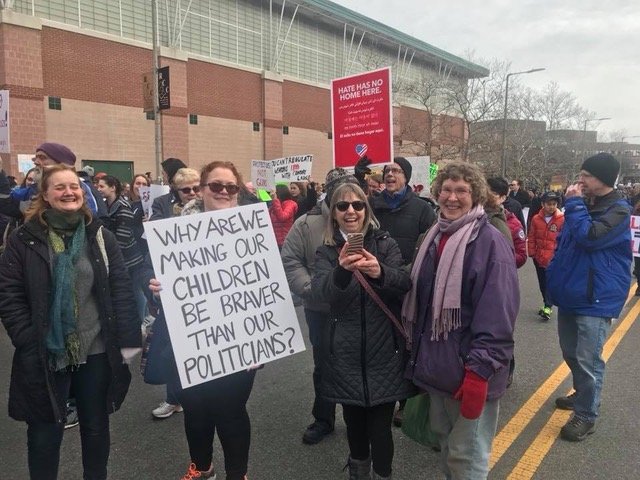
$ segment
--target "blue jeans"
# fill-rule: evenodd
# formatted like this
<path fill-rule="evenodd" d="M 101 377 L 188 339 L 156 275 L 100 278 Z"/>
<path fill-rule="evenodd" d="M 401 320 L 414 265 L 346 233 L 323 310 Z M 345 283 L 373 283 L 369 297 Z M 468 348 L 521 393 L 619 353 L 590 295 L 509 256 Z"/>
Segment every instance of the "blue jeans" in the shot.
<path fill-rule="evenodd" d="M 107 410 L 107 391 L 111 376 L 110 368 L 106 354 L 90 355 L 87 362 L 71 372 L 60 372 L 55 374 L 55 385 L 57 396 L 66 401 L 70 389 L 73 384 L 78 415 L 82 450 L 83 480 L 107 480 L 107 465 L 110 447 L 109 420 Z M 30 478 L 36 480 L 57 480 L 61 444 L 65 425 L 54 423 L 29 423 L 27 428 L 28 458 Z"/>
<path fill-rule="evenodd" d="M 603 347 L 611 326 L 611 318 L 578 315 L 559 309 L 558 316 L 558 328 L 559 340 L 564 359 L 572 372 L 573 380 L 573 387 L 576 392 L 574 403 L 574 414 L 592 423 L 598 416 L 605 367 L 605 363 L 601 356 Z"/>
<path fill-rule="evenodd" d="M 441 450 L 441 466 L 448 480 L 479 480 L 486 479 L 488 474 L 490 454 L 497 427 L 499 411 L 499 399 L 487 401 L 479 418 L 472 420 L 462 417 L 460 413 L 461 402 L 452 398 L 430 393 L 430 402 L 429 419 L 432 430 L 437 435 Z"/>

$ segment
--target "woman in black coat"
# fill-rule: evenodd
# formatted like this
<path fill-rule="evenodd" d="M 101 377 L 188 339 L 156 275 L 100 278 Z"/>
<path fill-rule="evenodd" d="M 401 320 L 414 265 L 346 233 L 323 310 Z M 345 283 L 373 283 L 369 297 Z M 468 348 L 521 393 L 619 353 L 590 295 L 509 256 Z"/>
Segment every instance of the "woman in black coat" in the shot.
<path fill-rule="evenodd" d="M 118 409 L 125 398 L 131 379 L 127 364 L 141 349 L 140 325 L 131 306 L 134 302 L 131 284 L 120 250 L 113 235 L 91 218 L 77 174 L 65 165 L 60 164 L 44 170 L 41 189 L 26 216 L 26 223 L 12 234 L 0 262 L 0 317 L 15 347 L 9 395 L 9 415 L 16 420 L 27 422 L 29 471 L 32 479 L 56 479 L 66 414 L 65 405 L 70 389 L 74 390 L 79 418 L 85 479 L 106 479 L 110 443 L 108 414 Z"/>
<path fill-rule="evenodd" d="M 345 184 L 336 189 L 330 203 L 330 217 L 323 244 L 317 251 L 312 290 L 331 306 L 330 323 L 324 330 L 322 344 L 325 361 L 322 367 L 322 395 L 330 402 L 342 404 L 350 451 L 349 463 L 350 479 L 368 479 L 373 461 L 373 479 L 390 478 L 393 455 L 393 443 L 391 425 L 395 402 L 406 398 L 414 392 L 411 384 L 402 377 L 408 355 L 403 337 L 394 327 L 390 319 L 360 284 L 354 272 L 359 271 L 389 309 L 398 316 L 403 296 L 411 286 L 408 273 L 401 268 L 403 262 L 400 250 L 396 243 L 387 233 L 380 230 L 363 191 L 356 184 Z M 355 253 L 349 253 L 347 234 L 362 233 L 364 237 L 363 248 Z"/>

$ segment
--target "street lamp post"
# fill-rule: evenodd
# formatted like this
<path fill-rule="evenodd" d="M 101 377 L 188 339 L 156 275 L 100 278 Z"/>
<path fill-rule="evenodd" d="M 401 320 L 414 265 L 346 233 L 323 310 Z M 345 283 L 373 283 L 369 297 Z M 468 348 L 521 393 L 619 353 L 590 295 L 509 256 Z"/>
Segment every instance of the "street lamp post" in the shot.
<path fill-rule="evenodd" d="M 523 74 L 528 74 L 537 72 L 545 70 L 545 68 L 536 68 L 525 71 L 508 73 L 506 77 L 505 94 L 504 105 L 502 133 L 501 152 L 501 173 L 503 177 L 506 177 L 506 152 L 505 148 L 506 142 L 506 133 L 507 113 L 508 99 L 509 85 L 509 81 L 510 77 Z"/>

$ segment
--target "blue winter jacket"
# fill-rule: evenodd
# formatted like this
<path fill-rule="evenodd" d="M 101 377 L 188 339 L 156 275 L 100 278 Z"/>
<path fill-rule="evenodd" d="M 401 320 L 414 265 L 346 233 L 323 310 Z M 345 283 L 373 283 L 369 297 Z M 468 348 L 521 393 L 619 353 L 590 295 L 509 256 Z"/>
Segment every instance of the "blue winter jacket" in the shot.
<path fill-rule="evenodd" d="M 547 291 L 549 298 L 554 305 L 573 314 L 609 318 L 617 318 L 623 307 L 630 288 L 632 255 L 630 225 L 630 206 L 618 191 L 613 191 L 606 195 L 596 198 L 593 205 L 587 205 L 582 197 L 570 197 L 565 202 L 565 224 L 559 236 L 555 254 L 546 271 Z"/>

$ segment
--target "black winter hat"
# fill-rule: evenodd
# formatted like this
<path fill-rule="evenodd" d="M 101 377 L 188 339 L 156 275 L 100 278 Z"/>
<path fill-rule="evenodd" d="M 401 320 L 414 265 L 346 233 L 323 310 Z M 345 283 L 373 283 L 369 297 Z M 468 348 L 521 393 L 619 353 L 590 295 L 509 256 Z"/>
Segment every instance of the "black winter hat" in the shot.
<path fill-rule="evenodd" d="M 605 153 L 599 153 L 586 159 L 581 166 L 581 170 L 584 170 L 591 174 L 610 187 L 614 187 L 620 171 L 620 163 L 611 154 Z"/>
<path fill-rule="evenodd" d="M 167 175 L 169 183 L 172 183 L 174 177 L 177 172 L 180 168 L 186 168 L 187 166 L 180 159 L 174 158 L 168 158 L 160 164 Z"/>
<path fill-rule="evenodd" d="M 557 203 L 559 207 L 561 202 L 561 197 L 557 192 L 553 191 L 546 191 L 541 197 L 541 202 L 554 201 L 558 202 Z"/>
<path fill-rule="evenodd" d="M 406 183 L 409 184 L 411 178 L 412 172 L 412 166 L 406 158 L 402 157 L 394 157 L 393 162 L 399 165 L 403 171 L 406 179 Z M 386 174 L 386 169 L 391 165 L 386 165 L 383 171 L 383 178 Z"/>

